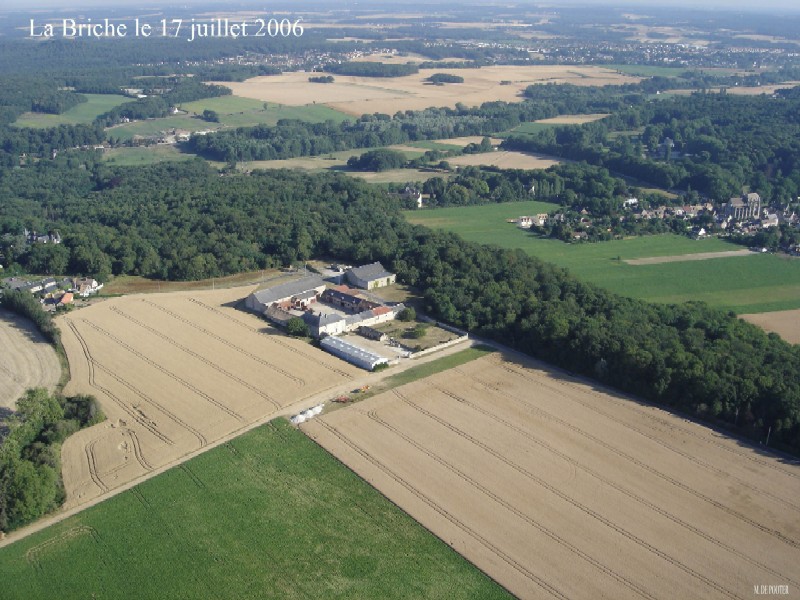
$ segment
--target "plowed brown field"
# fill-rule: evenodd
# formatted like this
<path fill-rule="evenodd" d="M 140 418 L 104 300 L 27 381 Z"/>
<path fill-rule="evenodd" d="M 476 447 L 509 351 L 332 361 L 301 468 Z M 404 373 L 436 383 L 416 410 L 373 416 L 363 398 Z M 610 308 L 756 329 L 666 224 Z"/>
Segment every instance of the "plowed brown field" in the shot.
<path fill-rule="evenodd" d="M 304 431 L 470 560 L 521 598 L 752 598 L 755 585 L 788 585 L 789 597 L 797 597 L 800 587 L 800 467 L 653 407 L 637 403 L 543 368 L 533 361 L 494 355 L 401 387 L 301 425 Z"/>
<path fill-rule="evenodd" d="M 73 375 L 65 393 L 94 393 L 108 418 L 104 423 L 73 435 L 65 442 L 62 452 L 63 474 L 67 494 L 66 511 L 248 426 L 288 410 L 292 406 L 330 387 L 349 381 L 359 372 L 347 364 L 307 344 L 275 333 L 264 321 L 228 306 L 251 291 L 235 288 L 227 290 L 128 296 L 101 302 L 58 319 Z"/>

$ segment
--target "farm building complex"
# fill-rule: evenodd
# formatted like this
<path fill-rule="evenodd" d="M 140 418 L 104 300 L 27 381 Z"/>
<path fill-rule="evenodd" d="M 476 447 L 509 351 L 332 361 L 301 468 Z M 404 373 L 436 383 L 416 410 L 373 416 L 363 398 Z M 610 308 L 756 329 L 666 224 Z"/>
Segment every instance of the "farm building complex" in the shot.
<path fill-rule="evenodd" d="M 385 304 L 345 284 L 327 287 L 324 279 L 315 275 L 255 292 L 244 301 L 247 309 L 284 328 L 292 318 L 300 318 L 306 323 L 312 336 L 316 338 L 326 338 L 355 331 L 369 331 L 375 333 L 369 338 L 380 341 L 382 337 L 373 326 L 395 319 L 405 307 L 402 303 Z M 331 341 L 324 343 L 323 348 L 352 363 L 368 369 L 388 360 L 372 352 L 341 340 Z M 347 269 L 347 280 L 363 289 L 370 289 L 391 284 L 397 275 L 387 272 L 379 262 L 361 267 Z"/>

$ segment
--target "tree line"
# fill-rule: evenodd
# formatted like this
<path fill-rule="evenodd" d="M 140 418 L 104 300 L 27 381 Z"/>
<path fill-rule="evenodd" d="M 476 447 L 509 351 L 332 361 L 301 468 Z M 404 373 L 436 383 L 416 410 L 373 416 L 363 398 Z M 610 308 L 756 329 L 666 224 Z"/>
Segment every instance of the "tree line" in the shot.
<path fill-rule="evenodd" d="M 15 201 L 0 208 L 0 228 L 27 222 L 61 230 L 70 258 L 110 269 L 114 273 L 174 279 L 195 279 L 286 264 L 314 256 L 330 256 L 356 264 L 380 260 L 406 283 L 423 290 L 426 311 L 433 316 L 659 404 L 738 427 L 744 433 L 760 440 L 772 428 L 771 442 L 794 452 L 800 452 L 800 348 L 742 321 L 733 314 L 699 304 L 661 305 L 621 297 L 574 278 L 566 271 L 518 251 L 470 243 L 457 236 L 408 224 L 401 215 L 399 202 L 384 191 L 340 174 L 303 175 L 284 170 L 221 177 L 200 160 L 138 168 L 111 168 L 105 165 L 62 173 L 52 165 L 21 169 L 0 181 L 1 193 Z M 58 178 L 68 179 L 53 192 L 42 192 L 42 184 Z M 520 186 L 541 174 L 517 175 Z"/>

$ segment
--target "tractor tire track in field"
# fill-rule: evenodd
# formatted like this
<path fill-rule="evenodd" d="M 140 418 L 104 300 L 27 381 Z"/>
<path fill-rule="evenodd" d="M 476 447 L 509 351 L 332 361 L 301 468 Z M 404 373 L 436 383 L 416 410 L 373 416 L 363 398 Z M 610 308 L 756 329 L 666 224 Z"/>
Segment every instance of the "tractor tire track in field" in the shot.
<path fill-rule="evenodd" d="M 263 358 L 244 349 L 236 345 L 222 337 L 162 306 L 148 300 L 142 299 L 143 302 L 163 312 L 173 318 L 220 342 L 239 353 L 286 377 L 300 386 L 306 386 L 306 381 L 302 378 L 297 376 L 271 363 Z M 114 308 L 113 310 L 120 312 L 119 309 Z"/>
<path fill-rule="evenodd" d="M 110 369 L 95 361 L 95 366 L 114 379 L 129 390 L 139 399 L 155 407 L 176 424 L 185 429 L 197 438 L 200 443 L 200 447 L 205 447 L 208 443 L 207 438 L 198 430 L 181 419 L 172 412 L 167 409 L 161 404 L 126 380 L 118 375 Z"/>
<path fill-rule="evenodd" d="M 135 421 L 161 441 L 169 445 L 174 445 L 174 442 L 160 431 L 152 422 L 146 419 L 128 404 L 121 399 L 109 389 L 97 383 L 95 376 L 95 366 L 107 373 L 111 372 L 97 363 L 91 354 L 85 341 L 72 320 L 66 320 L 67 324 L 77 339 L 84 355 L 88 367 L 89 377 L 89 386 L 101 392 L 112 401 Z"/>
<path fill-rule="evenodd" d="M 5 365 L 0 362 L 0 370 L 4 373 L 13 381 L 19 385 L 24 386 L 28 384 L 20 378 Z"/>
<path fill-rule="evenodd" d="M 569 600 L 567 596 L 538 576 L 499 548 L 468 525 L 424 494 L 359 445 L 322 419 L 314 420 L 329 433 L 387 476 L 403 487 L 422 503 L 426 505 L 481 545 L 527 579 L 554 597 L 564 600 Z"/>
<path fill-rule="evenodd" d="M 500 392 L 502 396 L 524 406 L 530 411 L 544 418 L 560 425 L 597 444 L 665 481 L 708 503 L 729 515 L 781 541 L 794 548 L 800 548 L 800 544 L 787 536 L 750 518 L 674 478 L 661 472 L 644 462 L 570 423 L 551 414 L 525 400 L 505 392 Z M 442 393 L 461 403 L 471 406 L 477 410 L 482 410 L 467 399 L 436 386 L 432 386 Z"/>
<path fill-rule="evenodd" d="M 601 415 L 646 438 L 669 451 L 681 456 L 690 462 L 702 468 L 724 477 L 735 481 L 741 486 L 756 494 L 765 496 L 794 510 L 800 512 L 800 506 L 777 496 L 762 487 L 756 486 L 724 470 L 695 457 L 632 425 L 620 421 L 594 405 L 579 398 L 576 394 L 566 392 L 558 387 L 538 380 L 537 385 L 558 393 L 565 398 L 577 403 L 595 413 Z M 642 411 L 640 414 L 665 426 L 672 430 L 686 433 L 698 439 L 704 440 L 718 447 L 726 448 L 724 444 L 717 443 L 687 429 L 667 423 L 655 416 Z M 529 381 L 525 373 L 503 364 L 497 365 L 504 370 Z M 623 401 L 615 401 L 615 405 L 623 407 L 630 411 L 634 410 Z M 578 385 L 566 383 L 564 385 L 573 391 L 578 390 Z M 780 473 L 786 473 L 782 469 L 775 467 Z M 792 473 L 793 478 L 798 475 Z M 734 451 L 735 455 L 741 454 Z"/>
<path fill-rule="evenodd" d="M 142 493 L 138 485 L 129 489 L 131 493 L 144 507 L 148 511 L 152 509 L 152 504 L 145 497 Z"/>
<path fill-rule="evenodd" d="M 554 532 L 533 519 L 467 474 L 421 445 L 385 421 L 372 410 L 367 413 L 369 418 L 408 443 L 422 453 L 443 466 L 460 479 L 479 491 L 529 525 L 555 542 L 565 548 L 597 569 L 644 598 L 656 599 L 649 592 L 606 565 L 597 560 Z M 411 403 L 395 390 L 395 394 L 404 401 Z M 531 479 L 539 483 L 534 475 Z"/>
<path fill-rule="evenodd" d="M 191 480 L 198 488 L 205 490 L 206 486 L 204 482 L 185 464 L 187 463 L 182 463 L 179 467 Z"/>
<path fill-rule="evenodd" d="M 532 473 L 521 468 L 517 469 L 539 485 L 569 504 L 613 530 L 625 538 L 639 546 L 717 591 L 729 597 L 743 599 L 692 568 L 664 552 L 598 513 L 591 508 L 577 501 Z M 433 387 L 446 395 L 457 398 L 449 393 L 434 385 Z M 461 436 L 470 441 L 475 440 L 463 432 Z M 469 405 L 469 401 L 461 400 Z M 404 401 L 411 403 L 408 399 Z"/>
<path fill-rule="evenodd" d="M 240 421 L 245 421 L 244 417 L 238 413 L 204 392 L 189 382 L 173 373 L 104 329 L 98 325 L 89 321 L 85 321 L 87 325 L 93 328 L 113 341 L 133 355 L 158 370 L 172 380 L 177 382 L 228 415 Z"/>
<path fill-rule="evenodd" d="M 243 386 L 270 403 L 278 410 L 282 407 L 276 400 L 255 386 L 237 376 L 205 357 L 184 346 L 168 336 L 127 314 L 115 307 L 111 307 L 112 312 L 128 320 L 149 332 L 185 353 L 202 362 L 229 379 Z"/>
<path fill-rule="evenodd" d="M 134 430 L 127 428 L 124 431 L 128 434 L 131 439 L 135 457 L 138 463 L 146 470 L 152 470 L 153 466 L 145 459 L 142 451 L 140 442 L 136 433 Z"/>
<path fill-rule="evenodd" d="M 473 410 L 488 417 L 513 431 L 517 432 L 534 444 L 544 449 L 572 465 L 574 468 L 578 469 L 638 503 L 661 515 L 677 525 L 695 534 L 716 546 L 773 575 L 778 579 L 785 579 L 790 583 L 800 586 L 800 582 L 789 579 L 784 574 L 777 571 L 679 518 L 666 510 L 605 477 L 596 471 L 530 434 L 529 432 L 494 414 L 473 404 L 467 403 Z M 444 420 L 410 400 L 397 390 L 393 390 L 394 394 L 409 406 L 482 449 L 528 478 L 532 478 L 529 471 L 459 428 Z"/>
<path fill-rule="evenodd" d="M 94 454 L 94 447 L 99 440 L 95 439 L 84 446 L 84 450 L 87 458 L 90 476 L 93 482 L 104 492 L 108 492 L 109 488 L 102 480 L 98 472 L 95 455 Z"/>
<path fill-rule="evenodd" d="M 72 528 L 62 533 L 28 549 L 25 554 L 25 560 L 37 571 L 43 570 L 40 563 L 40 555 L 49 548 L 56 545 L 61 542 L 67 541 L 83 535 L 89 535 L 93 537 L 95 541 L 99 541 L 99 536 L 94 528 L 86 525 L 80 525 Z"/>
<path fill-rule="evenodd" d="M 349 379 L 351 376 L 346 372 L 331 365 L 321 362 L 280 339 L 276 336 L 269 336 L 270 341 L 312 362 L 316 365 L 336 373 Z M 258 328 L 248 325 L 216 308 L 194 298 L 188 298 L 189 301 L 206 309 L 213 312 L 247 330 L 258 333 L 262 333 Z"/>
<path fill-rule="evenodd" d="M 785 470 L 779 465 L 761 459 L 749 453 L 742 452 L 725 444 L 697 433 L 688 428 L 665 422 L 654 415 L 643 413 L 650 419 L 672 429 L 676 430 L 733 454 L 740 458 L 756 463 L 760 466 L 778 471 L 782 474 L 795 478 L 800 479 L 800 473 Z M 497 363 L 501 368 L 524 378 L 529 381 L 524 372 L 505 363 Z M 617 405 L 625 408 L 629 411 L 634 410 L 627 401 L 618 399 L 606 393 L 605 397 L 611 398 Z M 607 415 L 592 405 L 573 397 L 567 396 L 600 414 Z M 574 390 L 579 388 L 577 383 L 565 380 L 564 385 Z M 626 426 L 640 433 L 642 432 L 628 425 Z M 759 488 L 753 488 L 756 492 Z"/>

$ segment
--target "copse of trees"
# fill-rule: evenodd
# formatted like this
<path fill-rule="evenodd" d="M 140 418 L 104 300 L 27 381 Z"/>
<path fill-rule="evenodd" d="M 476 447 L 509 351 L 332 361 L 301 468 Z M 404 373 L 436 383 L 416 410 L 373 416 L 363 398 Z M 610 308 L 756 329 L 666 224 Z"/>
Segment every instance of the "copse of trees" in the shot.
<path fill-rule="evenodd" d="M 402 168 L 407 162 L 404 154 L 399 151 L 387 149 L 376 149 L 364 153 L 357 157 L 353 156 L 348 159 L 347 166 L 354 170 L 379 172 L 393 169 Z"/>
<path fill-rule="evenodd" d="M 64 500 L 65 496 L 61 474 L 60 450 L 61 444 L 68 436 L 82 428 L 102 421 L 104 417 L 93 397 L 85 396 L 62 398 L 52 396 L 43 388 L 29 389 L 24 396 L 17 401 L 17 412 L 8 420 L 9 432 L 0 447 L 0 531 L 11 531 L 35 520 L 58 507 Z"/>
<path fill-rule="evenodd" d="M 446 73 L 436 73 L 425 79 L 434 84 L 457 83 L 464 83 L 464 78 L 460 76 L 455 75 Z"/>
<path fill-rule="evenodd" d="M 400 77 L 415 74 L 419 72 L 419 68 L 415 63 L 399 64 L 391 64 L 379 62 L 345 62 L 340 64 L 330 64 L 325 66 L 325 70 L 332 73 L 342 75 L 369 77 Z"/>
<path fill-rule="evenodd" d="M 327 75 L 321 76 L 313 76 L 308 78 L 309 82 L 316 83 L 321 83 L 323 84 L 332 83 L 336 80 L 333 76 Z"/>

